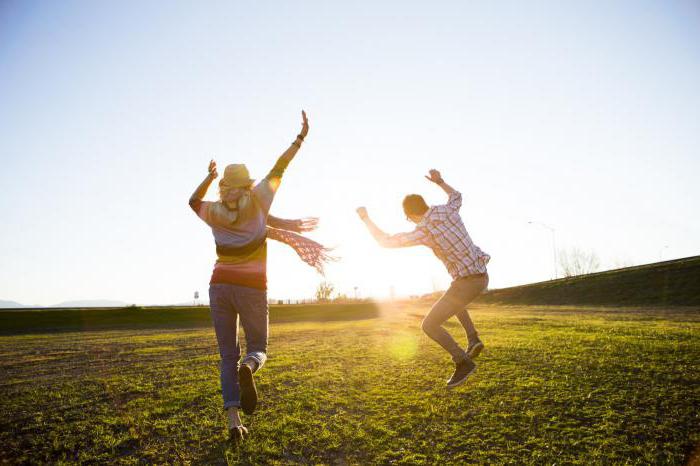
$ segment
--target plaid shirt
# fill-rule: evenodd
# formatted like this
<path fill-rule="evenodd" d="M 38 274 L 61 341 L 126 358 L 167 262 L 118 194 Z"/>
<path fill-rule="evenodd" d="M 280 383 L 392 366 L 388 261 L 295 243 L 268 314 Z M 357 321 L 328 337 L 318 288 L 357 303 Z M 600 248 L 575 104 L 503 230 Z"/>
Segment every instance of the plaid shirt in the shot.
<path fill-rule="evenodd" d="M 445 265 L 454 280 L 470 275 L 486 273 L 486 265 L 491 258 L 472 242 L 459 214 L 459 210 L 462 204 L 462 195 L 456 191 L 450 194 L 447 205 L 432 206 L 424 215 L 421 221 L 413 231 L 391 235 L 387 235 L 378 239 L 381 246 L 394 248 L 418 245 L 424 245 L 432 249 L 434 253 Z"/>

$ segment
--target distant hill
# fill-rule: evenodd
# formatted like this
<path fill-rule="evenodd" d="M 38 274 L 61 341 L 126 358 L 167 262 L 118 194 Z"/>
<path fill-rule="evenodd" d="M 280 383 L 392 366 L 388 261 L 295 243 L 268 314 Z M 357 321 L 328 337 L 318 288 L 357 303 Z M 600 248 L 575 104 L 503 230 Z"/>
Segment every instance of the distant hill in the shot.
<path fill-rule="evenodd" d="M 68 301 L 53 305 L 50 307 L 72 308 L 95 307 L 124 307 L 128 305 L 127 303 L 121 301 L 111 300 L 101 300 L 97 299 L 95 300 L 80 300 Z"/>
<path fill-rule="evenodd" d="M 490 290 L 479 298 L 479 302 L 511 304 L 576 305 L 611 305 L 624 306 L 628 305 L 659 306 L 673 305 L 686 306 L 700 306 L 700 256 L 686 258 L 619 269 L 502 289 Z"/>
<path fill-rule="evenodd" d="M 57 304 L 48 307 L 34 304 L 32 305 L 27 305 L 13 301 L 7 300 L 0 300 L 0 308 L 10 309 L 11 308 L 41 308 L 45 309 L 52 308 L 77 308 L 100 307 L 124 307 L 128 305 L 127 303 L 115 300 L 106 300 L 97 299 L 93 300 L 81 300 L 67 301 Z"/>
<path fill-rule="evenodd" d="M 19 308 L 28 307 L 20 303 L 14 301 L 4 300 L 0 300 L 0 308 Z"/>

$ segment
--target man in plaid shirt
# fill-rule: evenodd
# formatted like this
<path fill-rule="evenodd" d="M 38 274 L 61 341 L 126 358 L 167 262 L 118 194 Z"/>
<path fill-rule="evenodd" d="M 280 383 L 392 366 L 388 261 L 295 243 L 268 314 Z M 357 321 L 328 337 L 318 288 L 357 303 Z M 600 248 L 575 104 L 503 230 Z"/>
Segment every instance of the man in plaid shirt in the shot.
<path fill-rule="evenodd" d="M 431 248 L 434 253 L 445 265 L 453 280 L 451 286 L 435 304 L 422 322 L 423 331 L 450 353 L 456 366 L 454 374 L 447 383 L 448 387 L 454 387 L 464 382 L 475 370 L 476 366 L 472 360 L 478 356 L 484 346 L 480 339 L 467 310 L 466 306 L 486 288 L 489 280 L 486 267 L 490 256 L 479 249 L 472 241 L 458 213 L 462 203 L 461 194 L 446 183 L 437 170 L 430 170 L 427 179 L 441 187 L 449 197 L 446 205 L 428 207 L 422 196 L 413 194 L 405 197 L 403 201 L 403 208 L 408 220 L 416 224 L 416 228 L 410 232 L 389 235 L 376 226 L 368 216 L 366 208 L 361 207 L 356 210 L 371 233 L 381 246 L 394 248 L 421 245 Z M 466 331 L 468 342 L 467 351 L 463 350 L 441 325 L 452 316 L 456 316 Z"/>

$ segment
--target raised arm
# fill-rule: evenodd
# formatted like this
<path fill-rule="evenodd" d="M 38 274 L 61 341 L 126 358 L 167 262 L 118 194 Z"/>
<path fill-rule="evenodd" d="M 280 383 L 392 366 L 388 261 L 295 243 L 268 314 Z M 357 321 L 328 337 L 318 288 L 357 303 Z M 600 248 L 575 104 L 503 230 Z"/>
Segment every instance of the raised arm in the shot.
<path fill-rule="evenodd" d="M 253 192 L 264 212 L 268 213 L 276 193 L 281 183 L 281 179 L 289 163 L 294 157 L 301 146 L 302 142 L 308 133 L 309 127 L 306 112 L 302 111 L 303 122 L 301 131 L 294 142 L 291 145 L 288 150 L 281 155 L 273 167 L 263 180 L 262 180 L 253 188 Z"/>
<path fill-rule="evenodd" d="M 461 193 L 460 193 L 445 182 L 442 177 L 439 171 L 434 169 L 430 169 L 429 174 L 425 178 L 439 186 L 448 196 L 448 200 L 447 207 L 458 211 L 461 206 L 462 202 Z"/>
<path fill-rule="evenodd" d="M 213 180 L 217 178 L 218 174 L 215 160 L 211 160 L 208 167 L 208 173 L 204 180 L 200 184 L 195 190 L 192 194 L 189 200 L 189 205 L 194 209 L 196 204 L 200 203 L 206 194 Z"/>
<path fill-rule="evenodd" d="M 268 214 L 267 221 L 267 226 L 278 229 L 286 230 L 301 233 L 312 231 L 318 227 L 318 218 L 308 217 L 310 218 L 294 219 L 282 219 Z"/>
<path fill-rule="evenodd" d="M 290 162 L 291 162 L 300 148 L 309 130 L 309 123 L 305 111 L 302 110 L 302 129 L 296 138 L 285 152 L 279 157 L 274 166 L 267 176 L 268 179 L 280 178 Z"/>
<path fill-rule="evenodd" d="M 407 247 L 422 244 L 425 237 L 423 230 L 417 228 L 411 232 L 400 233 L 391 235 L 380 229 L 369 217 L 365 207 L 360 207 L 356 210 L 360 218 L 365 224 L 371 234 L 380 246 L 388 248 L 392 248 Z"/>
<path fill-rule="evenodd" d="M 439 171 L 434 169 L 429 170 L 429 175 L 426 175 L 425 178 L 439 186 L 449 196 L 457 191 L 445 182 L 442 177 Z"/>

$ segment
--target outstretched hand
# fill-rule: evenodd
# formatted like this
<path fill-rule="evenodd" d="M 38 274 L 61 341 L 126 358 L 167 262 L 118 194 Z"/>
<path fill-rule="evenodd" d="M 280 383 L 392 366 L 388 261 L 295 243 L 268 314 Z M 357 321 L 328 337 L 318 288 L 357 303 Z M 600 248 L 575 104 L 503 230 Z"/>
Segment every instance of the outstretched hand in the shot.
<path fill-rule="evenodd" d="M 209 161 L 208 171 L 208 175 L 213 179 L 217 178 L 219 176 L 218 175 L 216 163 L 213 159 Z"/>
<path fill-rule="evenodd" d="M 309 125 L 307 116 L 304 110 L 302 110 L 302 119 L 303 119 L 301 132 L 299 133 L 303 140 L 304 137 L 305 138 L 308 133 L 309 129 Z"/>
<path fill-rule="evenodd" d="M 443 180 L 439 171 L 435 169 L 431 169 L 430 171 L 429 169 L 429 176 L 425 176 L 425 178 L 434 183 L 439 184 L 443 182 Z"/>
<path fill-rule="evenodd" d="M 299 219 L 294 221 L 295 225 L 294 225 L 297 232 L 301 233 L 305 232 L 309 232 L 317 229 L 319 224 L 319 219 L 315 217 L 310 217 L 306 218 Z"/>
<path fill-rule="evenodd" d="M 367 209 L 364 207 L 358 207 L 356 210 L 357 214 L 359 215 L 360 219 L 364 221 L 364 220 L 368 218 L 368 216 Z"/>

